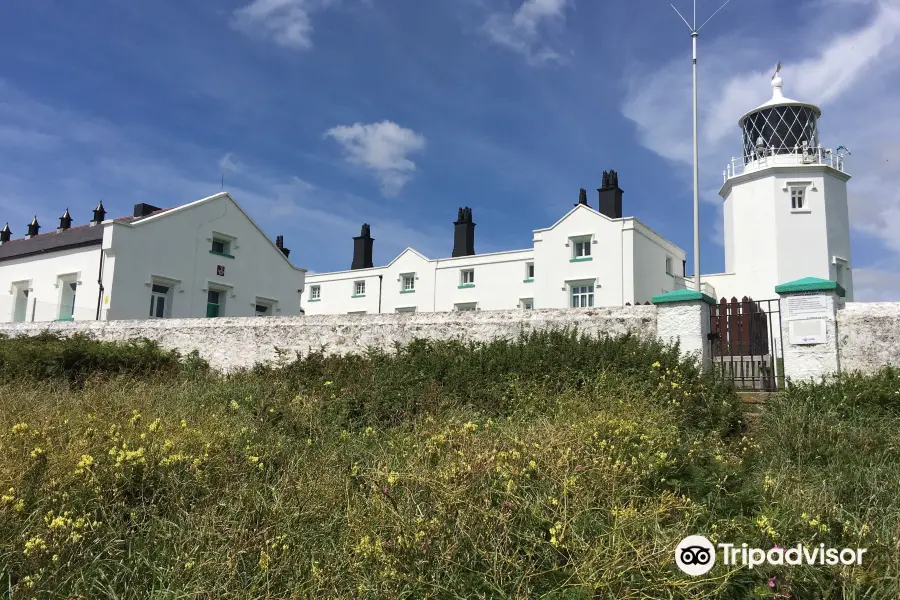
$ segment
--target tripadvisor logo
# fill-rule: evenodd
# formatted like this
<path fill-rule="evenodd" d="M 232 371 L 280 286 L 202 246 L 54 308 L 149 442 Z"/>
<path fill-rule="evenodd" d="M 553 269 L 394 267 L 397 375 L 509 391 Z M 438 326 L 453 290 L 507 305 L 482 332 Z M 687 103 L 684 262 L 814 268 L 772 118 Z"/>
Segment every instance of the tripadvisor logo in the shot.
<path fill-rule="evenodd" d="M 710 571 L 716 563 L 716 547 L 722 551 L 722 563 L 731 566 L 745 566 L 749 569 L 765 564 L 772 565 L 853 565 L 861 565 L 866 548 L 825 548 L 824 544 L 810 548 L 801 544 L 788 548 L 776 546 L 771 549 L 751 548 L 745 543 L 739 546 L 731 543 L 720 543 L 715 547 L 706 537 L 699 535 L 691 535 L 680 541 L 675 550 L 675 563 L 685 573 L 692 576 L 700 576 Z"/>

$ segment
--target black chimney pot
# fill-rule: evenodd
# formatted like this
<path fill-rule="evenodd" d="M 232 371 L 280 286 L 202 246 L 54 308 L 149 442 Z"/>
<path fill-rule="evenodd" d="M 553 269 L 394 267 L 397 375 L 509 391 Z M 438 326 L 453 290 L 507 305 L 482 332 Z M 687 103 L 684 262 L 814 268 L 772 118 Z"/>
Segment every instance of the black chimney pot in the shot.
<path fill-rule="evenodd" d="M 598 211 L 612 219 L 617 219 L 622 218 L 622 198 L 623 192 L 618 185 L 618 176 L 616 171 L 604 171 L 602 177 L 602 184 L 598 191 L 599 202 Z"/>
<path fill-rule="evenodd" d="M 35 215 L 32 222 L 28 226 L 27 231 L 26 238 L 31 238 L 38 235 L 41 227 L 39 224 Z"/>
<path fill-rule="evenodd" d="M 475 223 L 473 222 L 472 209 L 468 207 L 460 207 L 458 210 L 458 215 L 457 219 L 454 223 L 455 228 L 454 235 L 454 247 L 452 253 L 452 257 L 471 256 L 475 254 L 474 243 L 474 235 Z"/>
<path fill-rule="evenodd" d="M 283 253 L 285 257 L 288 257 L 290 253 L 290 249 L 284 247 L 283 242 L 283 237 L 284 236 L 280 235 L 276 237 L 276 241 L 275 246 Z"/>
<path fill-rule="evenodd" d="M 373 245 L 374 239 L 372 238 L 369 224 L 362 224 L 360 235 L 353 238 L 354 243 L 351 270 L 364 269 L 373 267 Z"/>
<path fill-rule="evenodd" d="M 12 233 L 7 222 L 3 229 L 0 232 L 0 244 L 8 242 L 11 240 Z"/>
<path fill-rule="evenodd" d="M 143 203 L 139 203 L 134 205 L 133 216 L 135 218 L 148 216 L 156 211 L 161 210 L 160 208 L 149 204 Z"/>
<path fill-rule="evenodd" d="M 587 193 L 585 189 L 581 188 L 579 192 L 579 196 L 578 203 L 574 206 L 583 205 L 589 206 L 587 199 Z"/>
<path fill-rule="evenodd" d="M 57 231 L 59 232 L 64 231 L 70 228 L 72 223 L 72 219 L 67 208 L 64 214 L 60 217 L 60 221 L 59 226 Z"/>
<path fill-rule="evenodd" d="M 101 201 L 93 211 L 93 217 L 91 221 L 91 225 L 96 225 L 102 222 L 105 218 L 106 212 Z"/>

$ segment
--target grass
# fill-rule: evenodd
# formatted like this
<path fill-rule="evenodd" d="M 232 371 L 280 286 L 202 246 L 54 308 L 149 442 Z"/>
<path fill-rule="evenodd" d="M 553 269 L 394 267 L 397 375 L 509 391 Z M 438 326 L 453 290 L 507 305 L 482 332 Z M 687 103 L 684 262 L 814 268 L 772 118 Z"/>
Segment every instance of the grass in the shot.
<path fill-rule="evenodd" d="M 394 351 L 339 358 L 316 353 L 226 376 L 211 372 L 198 357 L 165 352 L 147 342 L 118 346 L 80 338 L 0 339 L 0 598 L 544 598 L 558 600 L 678 598 L 880 598 L 900 594 L 900 375 L 888 369 L 873 377 L 847 376 L 827 385 L 799 386 L 769 402 L 759 431 L 748 435 L 733 390 L 679 359 L 677 349 L 631 338 L 593 339 L 560 330 L 486 344 L 418 341 Z M 771 567 L 737 570 L 718 565 L 706 578 L 685 577 L 672 562 L 677 541 L 692 533 L 763 548 L 803 544 L 869 548 L 862 567 Z"/>

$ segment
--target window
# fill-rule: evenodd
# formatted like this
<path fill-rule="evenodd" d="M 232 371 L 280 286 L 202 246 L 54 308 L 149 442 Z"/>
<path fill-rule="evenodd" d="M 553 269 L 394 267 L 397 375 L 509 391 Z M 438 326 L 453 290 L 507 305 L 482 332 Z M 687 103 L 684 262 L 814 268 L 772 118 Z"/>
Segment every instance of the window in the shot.
<path fill-rule="evenodd" d="M 672 258 L 667 256 L 665 260 L 665 271 L 667 274 L 672 275 L 673 273 L 673 260 Z"/>
<path fill-rule="evenodd" d="M 477 303 L 459 303 L 455 305 L 455 310 L 460 312 L 475 311 L 477 310 Z"/>
<path fill-rule="evenodd" d="M 591 240 L 589 236 L 581 236 L 583 237 L 572 238 L 571 242 L 573 250 L 571 261 L 573 262 L 578 261 L 591 260 Z"/>
<path fill-rule="evenodd" d="M 363 311 L 350 311 L 346 314 L 351 315 L 363 315 L 367 314 L 367 311 Z"/>
<path fill-rule="evenodd" d="M 534 303 L 532 298 L 525 298 L 521 299 L 519 304 L 519 308 L 526 309 L 533 309 Z"/>
<path fill-rule="evenodd" d="M 310 301 L 317 301 L 321 299 L 321 291 L 319 285 L 315 285 L 310 287 Z"/>
<path fill-rule="evenodd" d="M 790 194 L 791 192 L 791 206 L 792 210 L 802 210 L 805 208 L 804 201 L 804 188 L 792 188 Z"/>
<path fill-rule="evenodd" d="M 594 284 L 583 284 L 581 285 L 573 285 L 571 288 L 571 296 L 572 300 L 571 305 L 573 308 L 592 307 L 594 306 Z"/>
<path fill-rule="evenodd" d="M 415 291 L 415 274 L 405 274 L 401 276 L 402 284 L 401 292 L 409 293 Z"/>
<path fill-rule="evenodd" d="M 208 290 L 207 310 L 206 315 L 209 318 L 218 317 L 222 315 L 224 304 L 224 293 L 217 290 L 211 290 Z"/>
<path fill-rule="evenodd" d="M 412 313 L 416 312 L 416 307 L 399 307 L 395 309 L 395 312 L 400 313 Z"/>
<path fill-rule="evenodd" d="M 365 296 L 366 290 L 366 281 L 355 281 L 354 284 L 354 296 L 357 297 L 361 296 Z"/>
<path fill-rule="evenodd" d="M 77 275 L 69 275 L 59 278 L 59 286 L 61 290 L 60 296 L 58 320 L 70 321 L 74 319 L 74 311 L 77 293 Z"/>
<path fill-rule="evenodd" d="M 259 317 L 268 316 L 270 315 L 271 307 L 263 304 L 255 304 L 255 316 Z"/>
<path fill-rule="evenodd" d="M 210 252 L 214 254 L 230 257 L 232 257 L 230 253 L 231 249 L 231 242 L 225 238 L 214 237 L 212 241 L 211 248 Z"/>
<path fill-rule="evenodd" d="M 525 278 L 528 282 L 528 280 L 533 280 L 534 278 L 534 263 L 527 263 L 526 266 L 526 274 Z"/>
<path fill-rule="evenodd" d="M 464 269 L 460 271 L 460 287 L 467 287 L 474 286 L 474 269 Z"/>
<path fill-rule="evenodd" d="M 168 303 L 167 301 L 170 289 L 169 287 L 157 284 L 152 284 L 151 288 L 150 309 L 149 314 L 150 318 L 165 318 L 167 315 Z"/>
<path fill-rule="evenodd" d="M 30 290 L 30 280 L 13 284 L 14 303 L 13 316 L 13 322 L 17 323 L 26 321 L 27 315 L 28 301 Z"/>

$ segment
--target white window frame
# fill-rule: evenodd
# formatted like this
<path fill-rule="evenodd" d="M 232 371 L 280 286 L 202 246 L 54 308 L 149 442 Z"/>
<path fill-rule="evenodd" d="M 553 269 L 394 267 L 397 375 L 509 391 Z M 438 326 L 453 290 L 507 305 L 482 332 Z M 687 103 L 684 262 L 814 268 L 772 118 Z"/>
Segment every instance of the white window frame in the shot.
<path fill-rule="evenodd" d="M 573 308 L 592 308 L 595 306 L 596 286 L 595 281 L 586 280 L 588 281 L 578 281 L 568 282 L 569 307 Z M 578 300 L 576 303 L 576 296 Z"/>
<path fill-rule="evenodd" d="M 401 287 L 401 291 L 408 292 L 415 291 L 416 287 L 415 288 L 416 277 L 415 273 L 405 273 L 400 275 Z"/>
<path fill-rule="evenodd" d="M 534 280 L 534 262 L 527 262 L 526 267 L 525 272 L 526 270 L 525 280 Z"/>
<path fill-rule="evenodd" d="M 475 285 L 474 272 L 474 268 L 460 269 L 460 285 L 464 286 Z"/>
<path fill-rule="evenodd" d="M 212 291 L 219 293 L 219 300 L 218 304 L 219 308 L 218 314 L 216 318 L 226 316 L 224 312 L 228 305 L 228 298 L 234 298 L 233 287 L 229 285 L 208 281 L 206 288 L 202 289 L 201 291 L 207 294 L 207 300 L 204 306 L 208 307 L 209 303 L 209 292 Z M 207 313 L 204 310 L 204 315 Z"/>
<path fill-rule="evenodd" d="M 674 267 L 674 259 L 670 256 L 666 256 L 665 263 L 666 274 L 670 275 L 674 275 L 673 269 Z"/>
<path fill-rule="evenodd" d="M 522 309 L 530 310 L 534 308 L 534 298 L 521 298 L 519 302 L 519 308 Z"/>
<path fill-rule="evenodd" d="M 355 280 L 353 284 L 353 297 L 364 297 L 366 294 L 366 280 Z"/>
<path fill-rule="evenodd" d="M 791 213 L 810 213 L 809 191 L 816 191 L 812 181 L 787 181 L 784 185 L 783 189 L 788 195 L 788 205 Z M 795 193 L 799 194 L 801 205 L 800 207 L 795 207 Z"/>
<path fill-rule="evenodd" d="M 238 249 L 238 245 L 236 244 L 237 238 L 234 236 L 220 232 L 213 231 L 210 237 L 206 239 L 210 242 L 209 248 L 211 253 L 225 255 L 230 257 L 234 255 L 234 250 Z M 214 243 L 221 243 L 223 246 L 223 250 L 221 253 L 213 248 Z"/>
<path fill-rule="evenodd" d="M 477 302 L 464 302 L 454 304 L 454 312 L 471 312 L 479 310 Z"/>
<path fill-rule="evenodd" d="M 278 313 L 278 304 L 277 300 L 264 297 L 256 296 L 254 301 L 251 305 L 254 311 L 254 316 L 274 316 L 277 311 Z M 259 315 L 257 309 L 260 306 L 266 307 L 267 310 L 265 315 Z"/>
<path fill-rule="evenodd" d="M 321 300 L 321 285 L 310 285 L 310 300 Z"/>
<path fill-rule="evenodd" d="M 583 235 L 581 236 L 574 236 L 570 238 L 570 244 L 572 248 L 571 259 L 576 260 L 580 259 L 583 260 L 592 256 L 592 252 L 591 248 L 593 241 L 591 235 Z M 580 255 L 579 252 L 583 252 Z"/>

